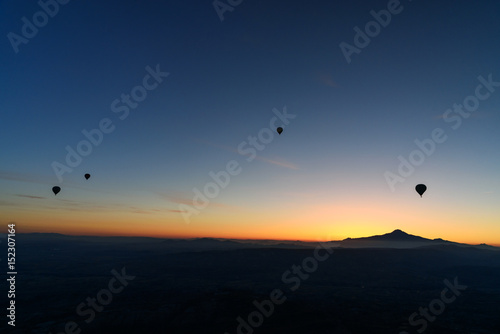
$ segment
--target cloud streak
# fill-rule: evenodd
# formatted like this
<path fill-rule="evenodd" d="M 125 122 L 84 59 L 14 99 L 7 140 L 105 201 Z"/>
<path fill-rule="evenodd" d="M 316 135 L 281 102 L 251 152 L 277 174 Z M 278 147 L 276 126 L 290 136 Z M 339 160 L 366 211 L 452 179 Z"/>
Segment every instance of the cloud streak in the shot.
<path fill-rule="evenodd" d="M 296 170 L 300 169 L 299 168 L 298 166 L 292 163 L 281 160 L 276 160 L 265 158 L 260 156 L 256 156 L 256 159 L 272 164 L 280 166 L 286 168 Z"/>
<path fill-rule="evenodd" d="M 6 171 L 0 171 L 0 180 L 17 181 L 22 182 L 35 183 L 44 184 L 48 184 L 45 180 L 45 178 L 39 175 L 23 173 Z"/>
<path fill-rule="evenodd" d="M 318 73 L 317 75 L 317 79 L 322 83 L 327 86 L 335 88 L 336 88 L 340 87 L 338 85 L 333 79 L 331 75 L 327 73 Z"/>
<path fill-rule="evenodd" d="M 26 198 L 35 199 L 45 199 L 45 197 L 36 196 L 28 195 L 15 194 L 15 196 Z"/>

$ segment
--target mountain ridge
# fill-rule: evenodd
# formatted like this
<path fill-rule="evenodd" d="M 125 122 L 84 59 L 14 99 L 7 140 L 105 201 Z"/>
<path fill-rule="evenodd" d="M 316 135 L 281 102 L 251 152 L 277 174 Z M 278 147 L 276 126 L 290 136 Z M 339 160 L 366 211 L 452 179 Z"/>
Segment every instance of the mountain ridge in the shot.
<path fill-rule="evenodd" d="M 250 239 L 231 239 L 207 237 L 178 239 L 179 238 L 160 238 L 139 236 L 135 237 L 127 236 L 81 236 L 67 235 L 56 233 L 19 233 L 15 236 L 22 239 L 27 242 L 42 240 L 66 240 L 70 239 L 81 242 L 91 242 L 124 244 L 128 243 L 133 244 L 147 243 L 151 245 L 157 245 L 170 248 L 199 250 L 216 249 L 257 248 L 313 248 L 318 246 L 318 242 L 294 240 Z M 394 248 L 398 249 L 437 246 L 443 245 L 448 246 L 471 247 L 496 251 L 500 251 L 500 247 L 488 245 L 483 243 L 478 245 L 459 243 L 441 239 L 442 238 L 430 239 L 406 233 L 399 228 L 389 233 L 365 237 L 355 238 L 348 238 L 341 240 L 321 242 L 322 244 L 332 248 Z M 6 233 L 0 233 L 0 237 L 6 237 Z"/>
<path fill-rule="evenodd" d="M 401 241 L 431 241 L 431 239 L 424 238 L 422 237 L 409 234 L 399 229 L 397 229 L 392 232 L 381 235 L 377 235 L 373 236 L 356 238 L 348 238 L 343 240 L 343 241 L 350 240 L 381 240 L 394 241 L 396 240 Z"/>

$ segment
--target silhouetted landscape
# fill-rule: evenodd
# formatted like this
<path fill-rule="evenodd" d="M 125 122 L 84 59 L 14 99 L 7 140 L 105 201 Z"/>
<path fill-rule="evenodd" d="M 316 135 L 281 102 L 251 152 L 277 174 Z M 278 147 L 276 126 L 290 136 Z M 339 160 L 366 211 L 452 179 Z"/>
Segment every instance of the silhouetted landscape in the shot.
<path fill-rule="evenodd" d="M 454 243 L 450 241 L 425 239 L 397 230 L 382 236 L 327 242 L 317 249 L 319 243 L 246 240 L 242 241 L 204 238 L 187 240 L 132 237 L 91 237 L 54 234 L 18 234 L 17 256 L 19 263 L 17 281 L 17 324 L 11 333 L 64 333 L 68 323 L 75 323 L 73 330 L 81 329 L 82 333 L 358 333 L 417 333 L 426 322 L 425 333 L 500 333 L 500 248 L 485 245 L 475 246 Z M 409 324 L 409 317 L 421 307 L 428 308 L 447 286 L 445 280 L 465 287 L 433 321 L 423 321 L 425 317 L 418 315 L 413 319 L 417 324 Z M 112 270 L 126 277 L 126 284 L 120 292 L 112 294 L 112 300 L 91 318 L 90 306 L 82 306 L 79 315 L 76 309 L 89 298 L 95 298 L 114 276 Z M 259 309 L 254 305 L 269 300 L 274 289 L 281 290 L 280 304 L 263 306 L 269 317 L 263 316 L 260 326 L 253 328 L 248 322 L 248 316 Z M 307 263 L 303 259 L 314 258 L 315 249 L 321 261 Z M 310 272 L 293 270 L 293 266 L 304 266 Z M 382 247 L 385 242 L 400 248 Z M 259 324 L 260 317 L 256 315 L 253 324 Z M 103 293 L 98 299 L 108 301 Z M 453 293 L 449 290 L 447 298 L 452 299 Z M 247 324 L 242 326 L 237 317 Z"/>
<path fill-rule="evenodd" d="M 272 1 L 264 0 L 140 1 L 0 0 L 0 83 L 0 227 L 3 309 L 0 334 L 500 334 L 500 0 L 427 0 Z"/>

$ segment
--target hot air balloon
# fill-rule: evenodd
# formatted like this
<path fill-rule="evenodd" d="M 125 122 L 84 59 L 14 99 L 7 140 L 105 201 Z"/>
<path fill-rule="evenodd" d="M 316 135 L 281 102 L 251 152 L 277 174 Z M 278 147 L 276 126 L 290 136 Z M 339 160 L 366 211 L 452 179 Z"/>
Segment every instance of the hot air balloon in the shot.
<path fill-rule="evenodd" d="M 278 126 L 277 131 L 279 135 L 283 132 L 283 128 L 281 127 L 279 127 Z"/>
<path fill-rule="evenodd" d="M 84 176 L 87 181 L 89 179 L 91 175 L 87 173 L 84 175 Z"/>
<path fill-rule="evenodd" d="M 52 190 L 56 196 L 60 191 L 62 189 L 58 186 L 54 186 L 52 189 Z"/>
<path fill-rule="evenodd" d="M 427 187 L 423 184 L 419 184 L 417 185 L 416 185 L 415 189 L 420 196 L 422 197 L 423 193 L 426 191 Z"/>

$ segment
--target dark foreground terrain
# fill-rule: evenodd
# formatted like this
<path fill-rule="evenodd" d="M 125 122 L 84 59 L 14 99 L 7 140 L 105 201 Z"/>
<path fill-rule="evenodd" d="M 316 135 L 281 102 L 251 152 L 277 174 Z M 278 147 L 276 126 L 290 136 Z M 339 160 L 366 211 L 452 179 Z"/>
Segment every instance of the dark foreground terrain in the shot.
<path fill-rule="evenodd" d="M 271 246 L 212 240 L 179 241 L 143 238 L 117 238 L 73 237 L 49 234 L 19 234 L 17 238 L 16 327 L 7 326 L 5 315 L 0 327 L 2 333 L 252 333 L 322 333 L 441 333 L 500 333 L 500 251 L 452 245 L 441 245 L 404 249 L 373 248 L 355 249 L 288 245 Z"/>

